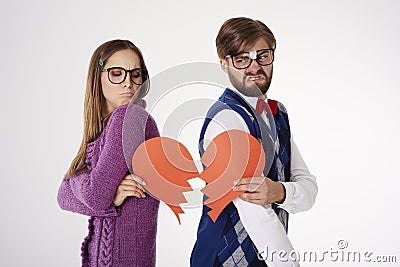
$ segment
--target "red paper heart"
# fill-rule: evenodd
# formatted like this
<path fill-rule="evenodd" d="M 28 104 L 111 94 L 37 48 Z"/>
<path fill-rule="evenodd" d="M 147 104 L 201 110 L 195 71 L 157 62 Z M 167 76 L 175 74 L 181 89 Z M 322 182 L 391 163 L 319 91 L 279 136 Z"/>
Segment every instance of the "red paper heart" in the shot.
<path fill-rule="evenodd" d="M 233 191 L 234 180 L 238 180 L 245 177 L 261 176 L 262 174 L 265 162 L 265 154 L 261 145 L 253 136 L 245 132 L 237 130 L 231 130 L 221 133 L 212 140 L 213 146 L 208 146 L 201 159 L 206 168 L 199 176 L 208 183 L 201 191 L 209 198 L 203 203 L 212 209 L 207 213 L 214 222 L 225 207 L 234 199 L 244 192 L 242 191 Z M 213 157 L 213 161 L 209 159 Z"/>
<path fill-rule="evenodd" d="M 182 193 L 193 190 L 186 180 L 200 176 L 189 152 L 184 145 L 173 139 L 165 137 L 157 137 L 145 141 L 137 148 L 132 158 L 132 165 L 133 173 L 145 179 L 146 183 L 146 190 L 155 197 L 161 200 L 171 208 L 180 223 L 179 213 L 184 213 L 179 204 L 187 202 Z"/>
<path fill-rule="evenodd" d="M 226 206 L 243 192 L 232 190 L 233 181 L 245 177 L 261 176 L 265 162 L 265 155 L 261 145 L 254 137 L 245 132 L 237 130 L 230 130 L 217 135 L 208 146 L 201 159 L 206 168 L 200 175 L 189 152 L 184 145 L 173 139 L 164 137 L 158 137 L 147 140 L 138 147 L 132 158 L 132 167 L 135 174 L 144 178 L 147 184 L 145 188 L 154 196 L 167 204 L 172 210 L 180 223 L 179 214 L 184 212 L 178 204 L 187 203 L 182 193 L 193 190 L 186 180 L 197 177 L 202 178 L 207 184 L 201 191 L 209 198 L 203 203 L 211 208 L 209 215 L 214 222 Z"/>

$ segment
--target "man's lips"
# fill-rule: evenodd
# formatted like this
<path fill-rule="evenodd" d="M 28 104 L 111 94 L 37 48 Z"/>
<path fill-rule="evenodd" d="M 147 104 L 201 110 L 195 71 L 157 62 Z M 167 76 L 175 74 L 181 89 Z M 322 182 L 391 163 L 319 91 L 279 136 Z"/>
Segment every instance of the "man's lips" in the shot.
<path fill-rule="evenodd" d="M 246 79 L 247 80 L 249 81 L 256 82 L 260 81 L 265 80 L 265 77 L 262 75 L 257 75 L 253 76 L 247 76 Z"/>

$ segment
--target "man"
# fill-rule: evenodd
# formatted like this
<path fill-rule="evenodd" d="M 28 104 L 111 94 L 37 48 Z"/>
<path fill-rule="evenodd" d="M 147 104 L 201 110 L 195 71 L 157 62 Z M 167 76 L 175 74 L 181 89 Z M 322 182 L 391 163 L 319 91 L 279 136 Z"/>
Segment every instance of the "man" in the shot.
<path fill-rule="evenodd" d="M 280 264 L 262 260 L 261 253 L 266 253 L 266 244 L 281 245 L 289 250 L 291 246 L 286 236 L 288 221 L 288 212 L 295 213 L 310 209 L 314 203 L 318 190 L 315 177 L 311 175 L 292 139 L 286 110 L 282 104 L 276 101 L 267 99 L 267 93 L 271 83 L 276 42 L 274 35 L 264 23 L 244 17 L 228 19 L 222 26 L 216 39 L 216 46 L 222 70 L 228 74 L 232 87 L 226 89 L 217 102 L 210 109 L 201 131 L 199 147 L 201 154 L 213 138 L 223 131 L 237 129 L 248 132 L 261 141 L 266 157 L 266 166 L 263 173 L 264 177 L 243 178 L 236 183 L 233 190 L 245 191 L 224 209 L 214 223 L 206 213 L 211 209 L 204 207 L 198 230 L 196 242 L 191 255 L 191 266 L 268 266 L 280 266 Z M 277 219 L 281 229 L 272 226 L 270 210 Z M 290 266 L 298 266 L 292 262 Z"/>

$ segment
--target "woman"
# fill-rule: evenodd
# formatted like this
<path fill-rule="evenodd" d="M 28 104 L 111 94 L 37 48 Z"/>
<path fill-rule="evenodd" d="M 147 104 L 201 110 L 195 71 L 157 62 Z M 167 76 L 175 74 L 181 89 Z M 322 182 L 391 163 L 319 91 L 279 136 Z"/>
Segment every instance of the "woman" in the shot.
<path fill-rule="evenodd" d="M 149 87 L 148 76 L 143 57 L 139 49 L 128 40 L 112 40 L 99 46 L 92 56 L 89 67 L 84 107 L 84 131 L 83 140 L 79 150 L 61 184 L 58 194 L 58 203 L 62 209 L 90 216 L 89 223 L 89 234 L 84 240 L 82 246 L 82 266 L 155 266 L 155 242 L 157 227 L 157 217 L 159 205 L 159 201 L 146 194 L 143 189 L 144 181 L 130 174 L 126 163 L 138 145 L 147 139 L 159 136 L 157 127 L 153 119 L 145 110 L 145 102 L 141 99 L 147 94 Z M 127 144 L 125 136 L 130 136 Z M 129 121 L 124 117 L 129 114 Z"/>

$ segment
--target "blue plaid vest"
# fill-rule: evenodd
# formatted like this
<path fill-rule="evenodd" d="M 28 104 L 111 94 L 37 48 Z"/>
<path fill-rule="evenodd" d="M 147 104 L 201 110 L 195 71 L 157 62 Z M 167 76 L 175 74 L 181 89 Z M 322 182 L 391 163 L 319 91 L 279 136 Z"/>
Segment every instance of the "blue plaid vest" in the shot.
<path fill-rule="evenodd" d="M 217 113 L 225 109 L 231 109 L 238 113 L 245 121 L 250 133 L 262 143 L 266 156 L 266 162 L 264 171 L 271 180 L 286 182 L 290 180 L 290 129 L 289 122 L 286 110 L 282 104 L 273 100 L 267 100 L 273 114 L 266 114 L 269 122 L 268 125 L 243 98 L 235 92 L 227 88 L 216 103 L 209 109 L 200 134 L 199 147 L 200 156 L 204 153 L 203 141 L 206 130 L 210 122 Z M 211 219 L 206 213 L 210 210 L 207 206 L 203 205 L 203 210 L 198 229 L 196 242 L 192 251 L 190 262 L 190 266 L 195 267 L 220 266 L 266 266 L 265 262 L 258 260 L 257 255 L 258 251 L 247 233 L 240 220 L 238 212 L 232 201 L 220 214 L 215 223 Z M 288 228 L 288 214 L 285 210 L 278 208 L 276 204 L 271 204 L 287 232 Z M 273 157 L 267 155 L 274 155 Z"/>

